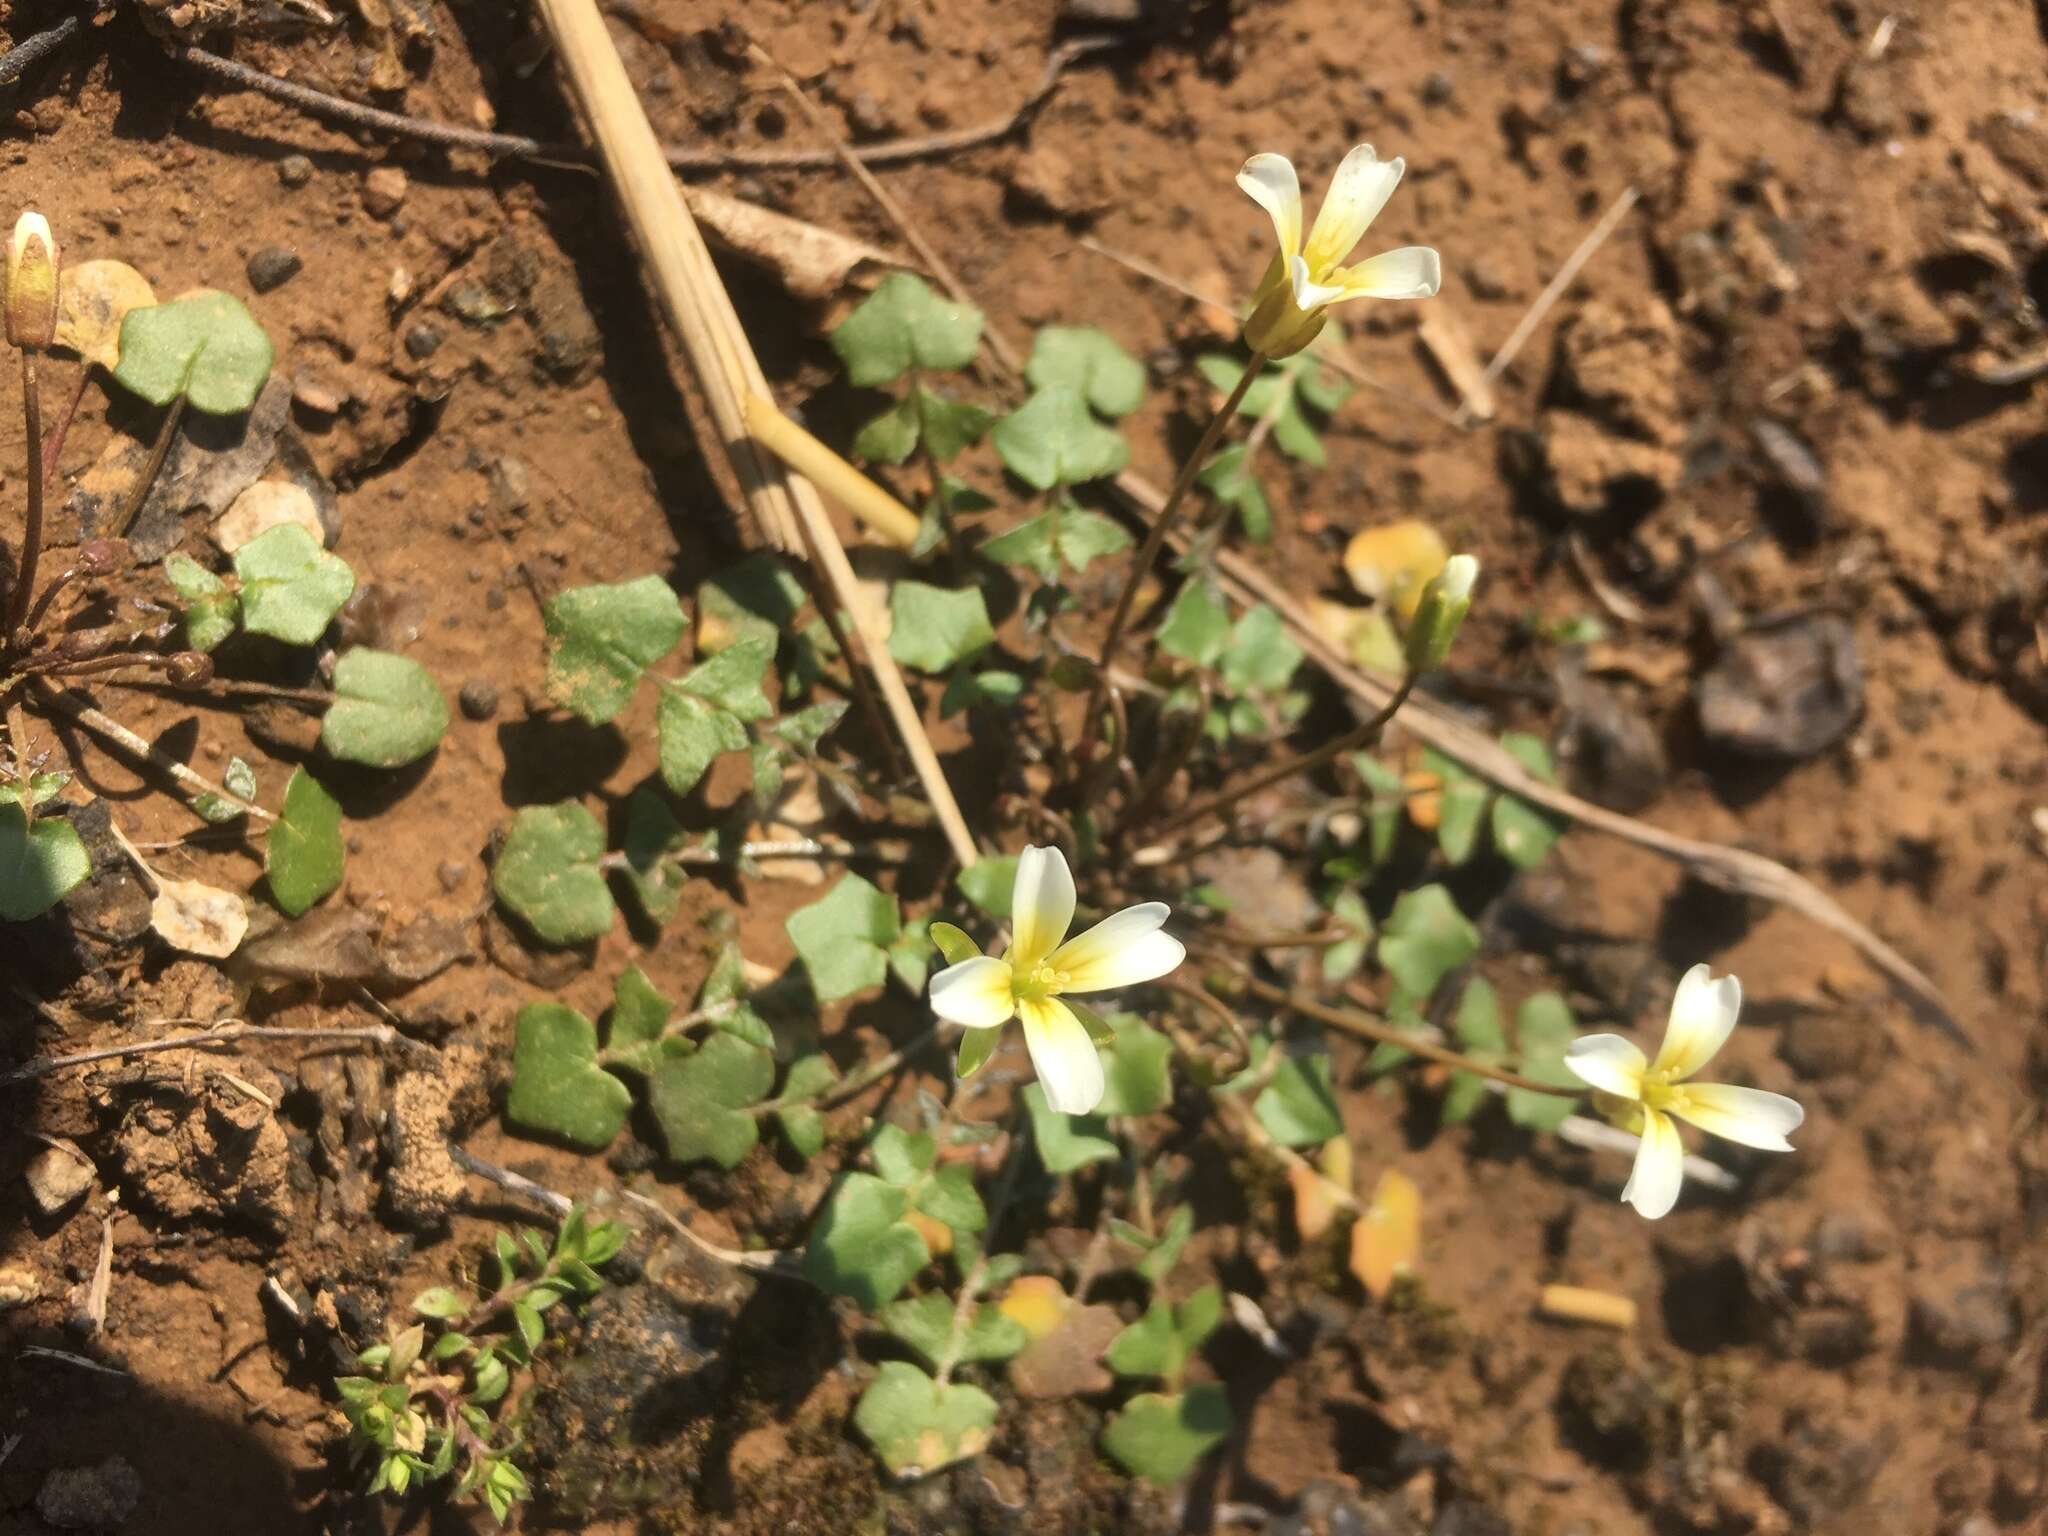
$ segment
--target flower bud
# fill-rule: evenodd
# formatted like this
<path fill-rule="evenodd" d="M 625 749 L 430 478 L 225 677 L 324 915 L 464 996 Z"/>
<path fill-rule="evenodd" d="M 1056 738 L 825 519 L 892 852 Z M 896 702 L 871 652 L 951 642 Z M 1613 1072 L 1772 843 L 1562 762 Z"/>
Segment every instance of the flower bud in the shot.
<path fill-rule="evenodd" d="M 75 568 L 79 575 L 87 577 L 107 575 L 127 568 L 133 559 L 128 541 L 120 539 L 94 539 L 81 546 L 75 561 Z"/>
<path fill-rule="evenodd" d="M 1327 319 L 1323 310 L 1305 311 L 1299 306 L 1284 262 L 1276 256 L 1254 294 L 1252 313 L 1245 323 L 1243 333 L 1246 345 L 1270 360 L 1284 359 L 1303 350 L 1319 336 Z"/>
<path fill-rule="evenodd" d="M 1440 573 L 1426 585 L 1416 612 L 1404 635 L 1405 656 L 1410 671 L 1418 674 L 1441 666 L 1469 609 L 1478 566 L 1473 556 L 1462 554 L 1451 556 Z"/>
<path fill-rule="evenodd" d="M 5 332 L 7 341 L 18 348 L 39 350 L 49 347 L 54 341 L 59 315 L 59 251 L 47 221 L 39 212 L 23 212 L 15 225 L 6 263 Z"/>
<path fill-rule="evenodd" d="M 166 679 L 174 686 L 182 688 L 201 688 L 212 681 L 215 665 L 208 655 L 195 651 L 183 651 L 168 656 L 165 671 Z"/>

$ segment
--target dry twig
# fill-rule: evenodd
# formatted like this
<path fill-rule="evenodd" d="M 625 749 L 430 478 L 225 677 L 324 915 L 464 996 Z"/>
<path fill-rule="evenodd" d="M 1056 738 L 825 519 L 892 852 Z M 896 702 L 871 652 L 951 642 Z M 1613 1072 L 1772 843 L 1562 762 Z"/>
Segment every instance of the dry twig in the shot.
<path fill-rule="evenodd" d="M 208 1049 L 244 1040 L 288 1040 L 304 1043 L 345 1042 L 396 1048 L 431 1055 L 431 1049 L 384 1025 L 353 1027 L 309 1027 L 261 1026 L 233 1020 L 216 1029 L 101 1048 L 32 1062 L 0 1076 L 0 1089 L 46 1077 L 60 1071 L 97 1062 L 180 1049 Z"/>

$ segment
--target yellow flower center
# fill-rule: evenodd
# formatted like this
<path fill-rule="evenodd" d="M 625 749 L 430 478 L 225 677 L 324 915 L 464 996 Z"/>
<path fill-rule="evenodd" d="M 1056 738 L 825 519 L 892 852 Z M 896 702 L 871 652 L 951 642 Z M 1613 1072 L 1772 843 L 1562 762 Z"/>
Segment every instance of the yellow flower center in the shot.
<path fill-rule="evenodd" d="M 1070 972 L 1056 969 L 1048 962 L 1041 962 L 1027 974 L 1016 977 L 1013 981 L 1013 995 L 1022 1000 L 1037 1000 L 1058 995 L 1072 980 Z"/>

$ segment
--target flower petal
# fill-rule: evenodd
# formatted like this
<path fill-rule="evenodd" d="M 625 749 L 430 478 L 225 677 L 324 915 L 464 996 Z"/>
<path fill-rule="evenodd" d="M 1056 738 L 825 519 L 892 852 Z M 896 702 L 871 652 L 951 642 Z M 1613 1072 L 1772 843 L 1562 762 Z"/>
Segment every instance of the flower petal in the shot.
<path fill-rule="evenodd" d="M 1568 1044 L 1563 1057 L 1564 1063 L 1574 1074 L 1594 1088 L 1627 1100 L 1640 1100 L 1647 1061 L 1642 1051 L 1631 1041 L 1615 1034 L 1596 1034 L 1577 1037 Z"/>
<path fill-rule="evenodd" d="M 1401 157 L 1379 162 L 1372 145 L 1359 145 L 1347 154 L 1334 176 L 1303 251 L 1313 274 L 1327 274 L 1350 254 L 1397 187 L 1406 167 Z"/>
<path fill-rule="evenodd" d="M 1698 964 L 1682 976 L 1675 993 L 1664 1040 L 1651 1068 L 1671 1082 L 1684 1081 L 1705 1066 L 1725 1043 L 1735 1027 L 1741 1004 L 1741 987 L 1736 977 L 1731 974 L 1714 981 L 1706 964 Z"/>
<path fill-rule="evenodd" d="M 1804 1121 L 1803 1106 L 1786 1096 L 1762 1090 L 1718 1084 L 1688 1085 L 1673 1096 L 1670 1112 L 1706 1132 L 1743 1145 L 1766 1150 L 1793 1151 L 1786 1137 Z"/>
<path fill-rule="evenodd" d="M 1268 212 L 1272 220 L 1283 260 L 1294 257 L 1301 250 L 1302 206 L 1298 176 L 1290 161 L 1282 155 L 1266 153 L 1252 156 L 1238 173 L 1237 183 L 1243 191 Z"/>
<path fill-rule="evenodd" d="M 1431 247 L 1411 246 L 1388 251 L 1349 268 L 1340 268 L 1329 275 L 1344 299 L 1367 298 L 1399 300 L 1435 297 L 1441 287 L 1441 263 L 1437 251 Z"/>
<path fill-rule="evenodd" d="M 1062 976 L 1061 989 L 1079 993 L 1099 992 L 1155 979 L 1176 969 L 1186 952 L 1180 941 L 1159 930 L 1171 910 L 1164 903 L 1150 902 L 1123 909 L 1058 947 L 1047 961 Z"/>
<path fill-rule="evenodd" d="M 1643 1131 L 1631 1175 L 1621 1195 L 1623 1201 L 1634 1206 L 1642 1217 L 1653 1220 L 1665 1216 L 1675 1205 L 1683 1177 L 1683 1146 L 1674 1123 L 1669 1116 L 1655 1110 L 1645 1110 Z"/>
<path fill-rule="evenodd" d="M 1289 264 L 1289 279 L 1296 307 L 1303 312 L 1311 313 L 1348 296 L 1342 287 L 1318 284 L 1312 279 L 1306 259 L 1296 255 Z"/>
<path fill-rule="evenodd" d="M 1063 1114 L 1091 1113 L 1102 1101 L 1105 1089 L 1104 1071 L 1097 1048 L 1075 1014 L 1055 998 L 1029 999 L 1020 1004 L 1026 1043 L 1035 1070 L 1051 1108 Z"/>
<path fill-rule="evenodd" d="M 1007 1022 L 1017 1010 L 1012 991 L 1012 968 L 1005 960 L 979 955 L 943 969 L 930 979 L 929 1003 L 940 1018 L 972 1028 L 996 1028 Z"/>
<path fill-rule="evenodd" d="M 1013 936 L 1008 958 L 1019 971 L 1029 971 L 1061 942 L 1072 922 L 1076 902 L 1075 885 L 1063 853 L 1056 847 L 1027 846 L 1019 855 L 1013 892 L 1011 917 Z"/>

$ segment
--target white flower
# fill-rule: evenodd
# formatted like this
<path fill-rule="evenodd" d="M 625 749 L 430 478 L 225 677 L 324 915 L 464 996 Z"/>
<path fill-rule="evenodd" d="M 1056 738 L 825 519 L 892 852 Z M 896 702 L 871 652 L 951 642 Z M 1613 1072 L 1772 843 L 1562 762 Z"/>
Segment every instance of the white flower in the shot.
<path fill-rule="evenodd" d="M 947 967 L 930 980 L 929 1002 L 940 1017 L 973 1029 L 998 1029 L 1014 1016 L 1022 1017 L 1027 1047 L 1051 1108 L 1064 1114 L 1084 1114 L 1094 1110 L 1104 1096 L 1104 1075 L 1086 1008 L 1062 1000 L 1063 996 L 1107 991 L 1156 979 L 1176 969 L 1186 955 L 1182 943 L 1161 930 L 1170 908 L 1156 901 L 1124 908 L 1071 940 L 1066 937 L 1076 906 L 1075 886 L 1066 860 L 1057 847 L 1030 847 L 1019 854 L 1012 900 L 1013 940 L 1005 957 L 974 956 Z"/>
<path fill-rule="evenodd" d="M 1237 176 L 1238 184 L 1272 219 L 1280 249 L 1254 297 L 1254 312 L 1245 332 L 1248 344 L 1269 357 L 1286 357 L 1306 346 L 1321 329 L 1326 306 L 1354 298 L 1410 299 L 1435 296 L 1442 280 L 1438 253 L 1430 247 L 1403 247 L 1347 267 L 1342 266 L 1395 190 L 1406 167 L 1401 157 L 1381 162 L 1370 145 L 1360 145 L 1345 155 L 1304 245 L 1301 190 L 1294 166 L 1284 155 L 1268 153 L 1251 156 Z"/>
<path fill-rule="evenodd" d="M 1789 1097 L 1756 1089 L 1687 1081 L 1713 1058 L 1734 1030 L 1741 1003 L 1741 986 L 1733 974 L 1714 980 L 1704 963 L 1689 970 L 1677 986 L 1662 1047 L 1654 1061 L 1647 1061 L 1638 1046 L 1611 1033 L 1578 1038 L 1566 1050 L 1564 1064 L 1608 1101 L 1601 1106 L 1641 1137 L 1633 1171 L 1621 1197 L 1647 1219 L 1661 1218 L 1674 1206 L 1683 1176 L 1683 1150 L 1673 1116 L 1730 1141 L 1765 1150 L 1792 1151 L 1787 1136 L 1803 1122 L 1804 1109 Z"/>

